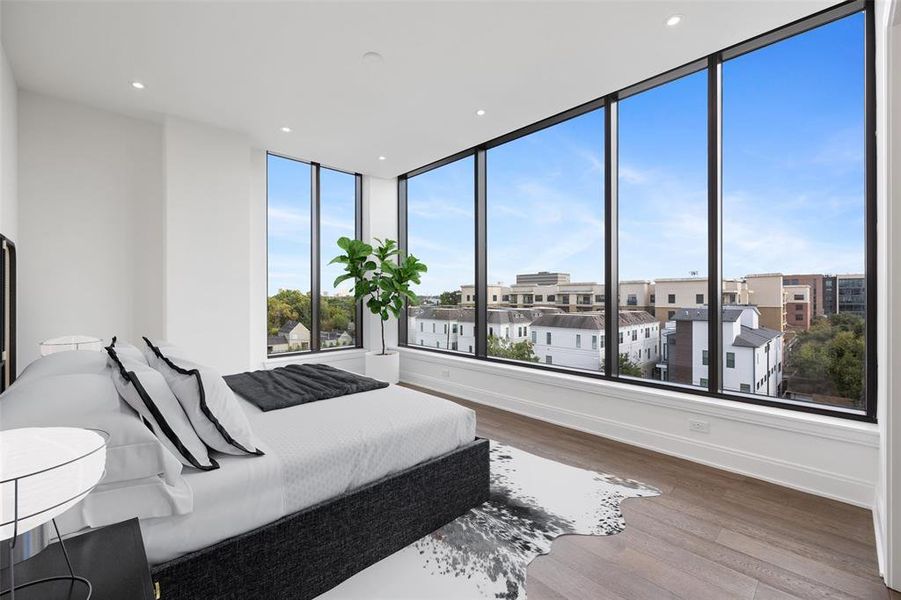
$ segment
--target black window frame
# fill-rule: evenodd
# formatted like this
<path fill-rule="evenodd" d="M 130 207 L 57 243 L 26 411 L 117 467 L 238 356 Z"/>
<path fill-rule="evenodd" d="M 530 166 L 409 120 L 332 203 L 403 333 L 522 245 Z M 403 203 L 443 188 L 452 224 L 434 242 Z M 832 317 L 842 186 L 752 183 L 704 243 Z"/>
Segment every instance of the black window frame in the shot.
<path fill-rule="evenodd" d="M 876 423 L 877 395 L 877 238 L 875 38 L 874 0 L 848 0 L 645 80 L 398 176 L 399 245 L 404 256 L 407 248 L 406 183 L 408 179 L 468 156 L 474 156 L 475 255 L 476 297 L 487 285 L 487 150 L 598 109 L 604 108 L 605 187 L 605 284 L 608 289 L 619 289 L 618 264 L 617 174 L 618 101 L 702 70 L 707 72 L 708 200 L 708 312 L 711 318 L 708 330 L 708 352 L 714 359 L 709 368 L 707 388 L 622 376 L 618 372 L 618 349 L 616 345 L 605 346 L 600 373 L 555 365 L 523 362 L 488 356 L 486 331 L 487 305 L 476 301 L 476 353 L 466 358 L 537 369 L 733 401 Z M 722 269 L 722 66 L 724 62 L 857 13 L 863 13 L 865 21 L 865 104 L 864 108 L 865 204 L 865 389 L 863 410 L 794 401 L 725 389 L 722 385 L 724 360 L 720 336 Z M 607 295 L 605 306 L 607 336 L 616 335 L 619 311 L 616 295 Z M 407 346 L 407 322 L 399 328 L 399 345 L 420 351 L 446 352 Z"/>
<path fill-rule="evenodd" d="M 363 333 L 363 307 L 360 301 L 355 302 L 354 320 L 355 328 L 355 341 L 354 345 L 322 348 L 320 336 L 321 328 L 320 318 L 321 310 L 321 241 L 320 232 L 321 196 L 320 192 L 321 170 L 325 169 L 353 176 L 355 180 L 354 215 L 354 235 L 357 240 L 362 240 L 362 211 L 363 181 L 362 174 L 341 169 L 271 151 L 266 151 L 266 206 L 267 210 L 266 229 L 266 297 L 268 303 L 269 267 L 269 221 L 268 217 L 269 195 L 269 158 L 273 157 L 310 165 L 310 225 L 311 229 L 310 250 L 311 274 L 311 308 L 310 349 L 306 350 L 278 353 L 269 353 L 267 343 L 267 359 L 276 359 L 297 356 L 304 356 L 323 352 L 330 353 L 345 350 L 357 350 L 364 348 Z"/>

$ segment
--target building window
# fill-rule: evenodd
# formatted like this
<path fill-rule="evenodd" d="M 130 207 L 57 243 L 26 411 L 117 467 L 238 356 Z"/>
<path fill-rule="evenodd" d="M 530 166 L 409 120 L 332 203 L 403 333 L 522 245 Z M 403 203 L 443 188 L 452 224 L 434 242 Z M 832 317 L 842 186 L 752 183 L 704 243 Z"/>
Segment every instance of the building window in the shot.
<path fill-rule="evenodd" d="M 545 358 L 545 363 L 549 365 L 553 364 L 553 360 L 551 355 L 546 355 Z"/>
<path fill-rule="evenodd" d="M 267 348 L 269 354 L 329 349 L 360 345 L 356 335 L 357 305 L 352 294 L 352 283 L 343 280 L 337 287 L 332 284 L 343 271 L 338 264 L 329 265 L 329 261 L 341 252 L 336 241 L 342 237 L 355 238 L 357 226 L 357 199 L 362 181 L 359 176 L 317 166 L 273 154 L 267 154 L 267 227 L 268 231 Z M 320 235 L 319 248 L 313 248 L 312 219 L 317 216 Z M 314 275 L 318 275 L 320 283 L 318 296 L 313 289 Z M 313 305 L 318 305 L 319 322 L 313 323 Z"/>
<path fill-rule="evenodd" d="M 575 345 L 577 349 L 580 349 L 581 347 L 581 336 L 580 334 L 576 334 L 575 339 Z"/>
<path fill-rule="evenodd" d="M 865 273 L 866 261 L 865 15 L 861 11 L 810 30 L 727 60 L 723 64 L 722 240 L 734 239 L 750 230 L 771 229 L 774 223 L 792 223 L 790 239 L 784 246 L 765 233 L 759 243 L 780 245 L 780 253 L 749 253 L 724 241 L 722 260 L 724 278 L 738 278 L 754 273 Z M 798 332 L 789 346 L 782 332 L 781 293 L 781 275 L 746 277 L 753 303 L 760 308 L 761 344 L 757 352 L 768 376 L 760 381 L 760 392 L 778 400 L 783 394 L 796 401 L 832 403 L 844 409 L 865 409 L 866 314 L 828 315 L 807 332 Z M 772 156 L 827 156 L 840 142 L 842 159 L 772 162 Z M 790 376 L 783 380 L 781 372 L 770 373 L 769 366 L 783 359 Z M 822 200 L 806 208 L 791 202 L 789 198 L 818 198 Z M 841 208 L 827 208 L 836 190 L 842 190 Z M 723 345 L 727 349 L 732 340 L 724 337 Z"/>
<path fill-rule="evenodd" d="M 474 240 L 474 194 L 473 183 L 475 163 L 472 155 L 405 179 L 407 227 L 406 251 L 415 256 L 428 266 L 429 270 L 421 276 L 421 285 L 414 286 L 417 297 L 421 299 L 457 293 L 461 286 L 475 282 L 474 265 L 475 255 Z M 449 309 L 471 315 L 468 321 L 473 321 L 475 308 L 471 303 L 480 301 L 471 287 L 465 295 L 467 306 Z M 437 312 L 443 309 L 410 303 L 408 313 L 408 318 L 415 318 L 416 312 Z"/>
<path fill-rule="evenodd" d="M 592 335 L 591 338 L 591 344 L 592 350 L 597 350 L 598 348 L 598 336 L 596 335 Z"/>
<path fill-rule="evenodd" d="M 543 295 L 535 295 L 535 301 L 538 302 L 542 302 L 543 300 Z"/>
<path fill-rule="evenodd" d="M 638 339 L 638 331 L 634 329 L 633 329 L 631 333 L 631 337 L 632 341 L 637 341 Z"/>
<path fill-rule="evenodd" d="M 749 393 L 751 392 L 751 388 L 750 384 L 742 383 L 740 385 L 740 389 L 739 391 L 743 393 Z"/>
<path fill-rule="evenodd" d="M 424 331 L 423 326 L 424 328 L 424 324 L 421 321 L 419 324 L 419 328 L 420 332 Z"/>
<path fill-rule="evenodd" d="M 552 333 L 550 332 L 546 332 L 546 343 L 547 345 L 551 345 L 552 343 Z"/>
<path fill-rule="evenodd" d="M 704 366 L 708 366 L 709 362 L 709 357 L 708 350 L 702 350 L 702 365 Z"/>
<path fill-rule="evenodd" d="M 619 333 L 619 344 L 623 344 L 624 342 L 624 334 L 621 330 Z"/>
<path fill-rule="evenodd" d="M 707 378 L 700 378 L 700 384 L 699 382 L 700 387 L 707 387 L 709 384 L 709 382 Z"/>
<path fill-rule="evenodd" d="M 589 316 L 568 311 L 596 309 L 608 266 L 616 276 L 611 284 L 636 291 L 614 302 L 629 330 L 645 326 L 636 300 L 657 307 L 655 287 L 662 287 L 661 306 L 645 318 L 669 322 L 656 328 L 666 368 L 654 369 L 658 378 L 682 384 L 700 381 L 689 361 L 707 344 L 704 329 L 725 335 L 712 359 L 729 368 L 715 393 L 729 400 L 747 388 L 771 405 L 860 418 L 874 418 L 874 388 L 866 380 L 875 373 L 874 340 L 865 338 L 872 328 L 873 275 L 865 271 L 876 255 L 874 201 L 867 184 L 875 173 L 872 131 L 874 104 L 872 61 L 866 60 L 866 23 L 872 23 L 872 3 L 841 3 L 814 18 L 769 34 L 763 46 L 755 41 L 739 44 L 649 80 L 650 84 L 620 90 L 530 128 L 477 146 L 478 164 L 463 174 L 466 201 L 454 213 L 465 239 L 443 245 L 469 248 L 476 215 L 487 214 L 487 243 L 478 247 L 479 259 L 489 262 L 478 286 L 492 280 L 512 286 L 518 273 L 546 269 L 546 284 L 569 292 L 545 295 L 565 312 L 528 317 L 555 323 Z M 550 202 L 545 189 L 569 202 L 587 202 L 589 218 L 569 218 L 577 212 L 563 210 L 564 234 L 547 224 L 520 223 L 503 203 L 517 183 L 530 192 L 529 202 L 538 207 Z M 404 249 L 416 253 L 415 239 L 430 239 L 413 221 L 424 217 L 422 194 L 416 207 L 404 186 L 454 162 L 439 167 L 400 176 L 398 187 L 408 223 Z M 416 290 L 426 299 L 474 280 L 475 257 L 468 253 L 462 273 L 450 275 L 442 262 L 418 255 L 425 263 L 441 264 L 440 291 Z M 707 304 L 709 264 L 718 264 L 722 280 L 723 310 L 718 314 L 692 308 Z M 578 255 L 544 252 L 541 264 L 520 269 L 523 259 L 565 240 L 579 239 Z M 616 228 L 606 240 L 620 249 L 614 256 L 604 256 L 604 204 L 616 201 Z M 708 200 L 714 200 L 722 228 L 708 228 Z M 812 293 L 784 295 L 783 285 L 811 285 Z M 739 374 L 756 369 L 762 380 L 741 384 Z M 605 169 L 616 164 L 618 179 L 604 178 Z M 600 368 L 618 371 L 601 352 Z M 720 177 L 708 177 L 707 164 L 718 165 Z M 786 305 L 787 298 L 795 298 L 812 309 Z M 625 358 L 635 360 L 639 349 L 631 347 Z M 413 331 L 401 327 L 401 343 Z M 708 108 L 717 109 L 717 119 L 708 119 Z M 472 182 L 482 191 L 476 204 Z M 747 250 L 750 244 L 776 252 Z M 663 230 L 647 223 L 665 221 Z M 575 168 L 590 157 L 590 167 Z M 811 276 L 782 276 L 807 271 Z M 782 334 L 787 321 L 794 331 Z"/>
<path fill-rule="evenodd" d="M 537 342 L 537 333 L 533 330 L 531 333 L 531 340 L 533 344 L 536 344 Z"/>

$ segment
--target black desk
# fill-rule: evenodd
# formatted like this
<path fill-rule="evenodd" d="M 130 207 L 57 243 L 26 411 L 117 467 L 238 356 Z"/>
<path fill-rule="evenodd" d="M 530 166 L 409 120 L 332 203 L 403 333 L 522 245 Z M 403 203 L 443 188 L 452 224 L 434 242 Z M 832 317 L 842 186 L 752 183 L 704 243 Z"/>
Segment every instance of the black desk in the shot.
<path fill-rule="evenodd" d="M 75 575 L 88 579 L 94 588 L 91 600 L 154 600 L 153 587 L 138 520 L 134 519 L 92 531 L 65 541 Z M 15 566 L 15 582 L 21 584 L 37 579 L 60 575 L 68 575 L 65 559 L 58 544 L 52 544 L 37 555 Z M 16 591 L 16 600 L 85 600 L 85 585 L 63 581 Z M 5 570 L 0 573 L 0 590 L 6 590 L 9 585 L 9 572 Z M 6 542 L 0 542 L 0 551 L 7 551 Z M 8 600 L 10 595 L 4 594 L 1 599 Z"/>

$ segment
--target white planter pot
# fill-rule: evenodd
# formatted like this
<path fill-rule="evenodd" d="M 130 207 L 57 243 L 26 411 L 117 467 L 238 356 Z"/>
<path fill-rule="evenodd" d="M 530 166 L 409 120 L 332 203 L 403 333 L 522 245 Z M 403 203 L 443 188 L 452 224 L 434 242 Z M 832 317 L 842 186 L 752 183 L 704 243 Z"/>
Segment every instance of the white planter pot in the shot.
<path fill-rule="evenodd" d="M 367 352 L 365 356 L 365 376 L 378 380 L 387 382 L 391 384 L 396 384 L 399 380 L 399 352 L 389 350 L 387 355 L 381 355 L 377 352 Z"/>

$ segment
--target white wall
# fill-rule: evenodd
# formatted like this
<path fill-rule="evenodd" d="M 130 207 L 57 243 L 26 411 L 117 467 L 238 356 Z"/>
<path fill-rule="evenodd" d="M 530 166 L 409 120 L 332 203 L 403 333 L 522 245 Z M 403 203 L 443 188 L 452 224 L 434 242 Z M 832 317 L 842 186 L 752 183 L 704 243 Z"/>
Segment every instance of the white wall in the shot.
<path fill-rule="evenodd" d="M 5 52 L 0 45 L 0 233 L 15 242 L 18 238 L 17 160 L 18 144 L 17 85 L 11 68 L 7 60 Z"/>
<path fill-rule="evenodd" d="M 187 349 L 202 362 L 212 365 L 225 372 L 245 371 L 251 364 L 251 337 L 248 322 L 251 312 L 251 259 L 250 250 L 251 228 L 251 151 L 248 139 L 243 135 L 179 119 L 167 118 L 164 129 L 165 177 L 165 286 L 164 338 Z"/>
<path fill-rule="evenodd" d="M 162 277 L 161 233 L 162 129 L 158 124 L 129 118 L 22 90 L 18 98 L 19 136 L 18 176 L 19 208 L 18 246 L 19 270 L 19 368 L 38 356 L 38 343 L 45 338 L 70 334 L 96 335 L 108 340 L 114 334 L 130 340 L 140 335 L 159 336 L 162 332 L 161 287 Z"/>
<path fill-rule="evenodd" d="M 401 380 L 565 426 L 669 454 L 869 508 L 873 502 L 879 438 L 875 425 L 750 405 L 537 370 L 533 368 L 493 364 L 468 358 L 404 349 L 401 356 Z M 689 419 L 708 421 L 710 433 L 689 432 Z"/>
<path fill-rule="evenodd" d="M 397 240 L 397 180 L 365 176 L 363 182 L 363 239 L 371 243 L 374 238 Z M 364 308 L 364 344 L 367 349 L 380 351 L 381 346 L 380 319 Z M 385 342 L 387 347 L 397 347 L 397 321 L 392 318 L 385 325 Z"/>
<path fill-rule="evenodd" d="M 876 45 L 877 131 L 886 133 L 877 137 L 877 240 L 880 250 L 877 254 L 878 288 L 878 331 L 877 348 L 879 364 L 877 414 L 881 438 L 874 520 L 880 562 L 887 585 L 895 589 L 901 589 L 901 520 L 893 517 L 895 509 L 901 510 L 901 477 L 895 473 L 901 466 L 901 411 L 895 406 L 901 396 L 901 379 L 894 376 L 901 368 L 901 320 L 894 317 L 901 311 L 901 296 L 893 292 L 894 282 L 901 281 L 901 262 L 895 259 L 895 240 L 901 233 L 901 211 L 893 209 L 899 194 L 898 175 L 901 171 L 901 119 L 891 117 L 892 113 L 901 114 L 901 18 L 896 3 L 887 1 L 876 2 Z"/>

